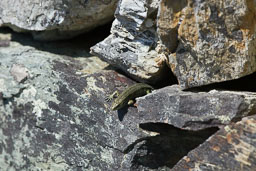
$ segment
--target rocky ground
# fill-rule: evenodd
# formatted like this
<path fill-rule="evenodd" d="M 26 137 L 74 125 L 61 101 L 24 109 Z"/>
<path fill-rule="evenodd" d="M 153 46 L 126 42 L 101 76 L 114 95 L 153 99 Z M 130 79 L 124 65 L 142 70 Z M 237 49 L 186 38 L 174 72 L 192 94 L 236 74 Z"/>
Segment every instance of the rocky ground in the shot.
<path fill-rule="evenodd" d="M 7 29 L 1 29 L 1 46 L 0 50 L 1 64 L 1 75 L 0 79 L 1 87 L 1 107 L 0 136 L 1 168 L 19 170 L 65 170 L 69 169 L 82 170 L 146 170 L 150 169 L 163 170 L 193 167 L 198 168 L 208 167 L 216 169 L 229 168 L 234 161 L 237 168 L 251 168 L 255 164 L 252 157 L 255 152 L 255 132 L 253 128 L 255 120 L 254 116 L 244 119 L 240 122 L 225 126 L 255 112 L 256 94 L 252 92 L 244 92 L 215 90 L 202 92 L 192 91 L 182 91 L 178 85 L 168 86 L 155 90 L 150 94 L 137 100 L 137 108 L 131 107 L 116 111 L 110 111 L 110 102 L 105 102 L 105 97 L 117 89 L 121 91 L 126 87 L 134 83 L 134 81 L 115 71 L 106 63 L 88 53 L 89 47 L 80 43 L 81 38 L 65 42 L 42 43 L 34 41 L 27 35 L 14 33 Z M 230 159 L 230 163 L 222 163 L 225 159 Z M 220 162 L 224 166 L 219 166 Z"/>
<path fill-rule="evenodd" d="M 17 31 L 25 31 L 34 30 L 30 34 L 18 33 L 4 27 L 0 27 L 0 170 L 171 170 L 233 170 L 254 170 L 256 165 L 256 89 L 254 84 L 256 79 L 255 66 L 255 4 L 250 0 L 245 2 L 239 1 L 206 1 L 196 3 L 192 0 L 184 1 L 153 0 L 149 1 L 119 0 L 115 14 L 115 20 L 109 24 L 69 40 L 46 42 L 35 41 L 34 38 L 45 40 L 55 40 L 77 36 L 77 27 L 81 27 L 79 33 L 110 21 L 113 17 L 116 1 L 82 1 L 78 4 L 64 1 L 73 8 L 68 12 L 65 3 L 63 7 L 56 2 L 39 4 L 27 1 L 29 5 L 35 5 L 32 10 L 23 13 L 15 8 L 19 3 L 8 9 L 0 9 L 0 25 L 9 27 Z M 111 102 L 104 100 L 116 90 L 122 91 L 137 81 L 150 83 L 154 88 L 153 92 L 145 96 L 137 98 L 135 106 L 128 106 L 117 111 L 110 110 Z M 89 12 L 92 16 L 87 16 L 84 9 L 95 9 L 95 2 L 100 8 L 94 12 Z M 28 13 L 32 16 L 31 20 L 23 20 Z M 19 22 L 12 16 L 21 13 Z M 2 6 L 8 7 L 8 1 L 1 1 Z M 64 10 L 65 21 L 63 26 L 61 15 Z M 109 8 L 105 13 L 101 13 L 105 8 Z M 76 11 L 77 5 L 82 7 Z M 85 25 L 80 24 L 86 19 Z M 44 29 L 39 32 L 39 26 Z"/>

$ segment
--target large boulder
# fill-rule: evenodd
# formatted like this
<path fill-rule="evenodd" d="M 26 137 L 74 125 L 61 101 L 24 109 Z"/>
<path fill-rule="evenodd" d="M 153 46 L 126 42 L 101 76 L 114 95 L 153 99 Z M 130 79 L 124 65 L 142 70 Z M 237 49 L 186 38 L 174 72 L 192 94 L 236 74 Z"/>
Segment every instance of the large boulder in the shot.
<path fill-rule="evenodd" d="M 182 88 L 188 88 L 193 87 L 240 78 L 256 71 L 256 39 L 255 28 L 256 24 L 255 11 L 256 5 L 254 0 L 242 1 L 236 0 L 216 1 L 212 0 L 208 1 L 198 1 L 186 0 L 180 1 L 174 0 L 170 1 L 166 0 L 162 0 L 158 20 L 158 33 L 161 43 L 166 49 L 164 54 L 168 57 L 168 62 L 170 67 L 177 78 Z M 179 41 L 178 46 L 173 54 L 173 47 L 177 46 L 177 38 Z"/>
<path fill-rule="evenodd" d="M 154 91 L 150 94 L 146 96 L 137 99 L 138 103 L 138 110 L 140 118 L 140 123 L 147 123 L 149 122 L 154 123 L 159 122 L 163 123 L 167 123 L 176 127 L 184 129 L 193 130 L 199 130 L 211 127 L 219 127 L 230 124 L 232 122 L 239 120 L 244 117 L 256 113 L 256 93 L 250 92 L 222 91 L 212 90 L 208 92 L 198 92 L 182 91 L 180 86 L 174 85 L 175 86 L 170 86 Z"/>
<path fill-rule="evenodd" d="M 225 170 L 230 171 L 251 170 L 255 170 L 256 164 L 256 127 L 256 119 L 255 114 L 254 116 L 245 118 L 241 121 L 224 127 L 211 137 L 205 142 L 195 149 L 188 153 L 172 170 L 177 171 L 188 171 L 186 170 L 195 171 L 200 171 L 209 170 L 220 171 Z"/>
<path fill-rule="evenodd" d="M 147 1 L 143 0 L 137 1 L 131 1 L 121 0 L 117 9 L 111 31 L 111 35 L 101 42 L 91 48 L 91 52 L 95 54 L 116 67 L 122 70 L 136 80 L 146 82 L 155 83 L 164 78 L 173 77 L 173 75 L 165 71 L 166 63 L 177 78 L 179 83 L 183 89 L 236 79 L 251 74 L 256 71 L 256 50 L 255 27 L 256 23 L 255 14 L 256 3 L 252 0 L 246 1 L 209 1 L 177 0 Z"/>
<path fill-rule="evenodd" d="M 81 1 L 79 0 L 54 0 L 48 1 L 44 0 L 38 1 L 30 0 L 18 1 L 0 0 L 0 26 L 7 26 L 11 28 L 16 31 L 23 32 L 32 32 L 35 39 L 44 40 L 53 40 L 70 38 L 87 31 L 91 30 L 96 27 L 104 24 L 111 21 L 117 4 L 117 0 L 104 1 L 98 0 Z"/>

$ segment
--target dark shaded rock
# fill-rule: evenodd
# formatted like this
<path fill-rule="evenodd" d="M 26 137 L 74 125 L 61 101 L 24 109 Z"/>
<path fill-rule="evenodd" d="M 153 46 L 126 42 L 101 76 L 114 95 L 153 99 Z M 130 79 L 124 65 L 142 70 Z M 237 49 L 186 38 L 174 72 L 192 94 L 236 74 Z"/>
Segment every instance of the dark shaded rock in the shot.
<path fill-rule="evenodd" d="M 243 118 L 241 122 L 233 123 L 224 127 L 197 148 L 188 153 L 172 170 L 176 171 L 191 170 L 215 170 L 219 171 L 224 170 L 230 171 L 251 170 L 255 170 L 256 166 L 256 116 L 254 116 Z"/>
<path fill-rule="evenodd" d="M 151 131 L 157 133 L 157 136 L 146 137 L 139 143 L 133 148 L 136 150 L 135 156 L 133 157 L 132 164 L 132 170 L 144 170 L 145 168 L 152 169 L 162 170 L 163 169 L 169 170 L 185 155 L 200 144 L 204 142 L 207 138 L 218 130 L 217 128 L 210 128 L 198 131 L 190 131 L 179 129 L 167 124 L 159 123 L 148 123 L 144 124 L 140 124 L 140 128 L 141 128 L 147 131 Z"/>
<path fill-rule="evenodd" d="M 239 120 L 243 117 L 251 114 L 256 111 L 256 94 L 251 92 L 220 91 L 214 90 L 207 92 L 194 92 L 182 91 L 180 87 L 175 85 L 167 87 L 154 91 L 150 94 L 146 96 L 137 99 L 138 103 L 138 110 L 140 117 L 140 123 L 153 122 L 159 122 L 168 123 L 177 127 L 185 129 L 193 130 L 197 130 L 205 128 L 226 125 L 233 121 Z"/>

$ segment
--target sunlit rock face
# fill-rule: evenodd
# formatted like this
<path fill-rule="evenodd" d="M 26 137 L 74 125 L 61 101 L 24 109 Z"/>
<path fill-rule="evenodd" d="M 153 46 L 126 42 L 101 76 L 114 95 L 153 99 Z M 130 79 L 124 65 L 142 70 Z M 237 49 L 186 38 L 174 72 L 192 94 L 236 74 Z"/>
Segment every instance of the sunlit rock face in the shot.
<path fill-rule="evenodd" d="M 177 77 L 180 84 L 183 88 L 195 87 L 217 82 L 236 79 L 252 73 L 256 71 L 256 52 L 255 47 L 256 43 L 255 36 L 255 25 L 256 21 L 255 14 L 256 3 L 252 0 L 244 1 L 236 0 L 214 1 L 215 0 L 205 1 L 194 1 L 190 0 L 186 1 L 177 1 L 173 0 L 172 3 L 168 1 L 163 0 L 161 4 L 161 9 L 158 21 L 159 25 L 159 37 L 169 52 L 173 45 L 177 44 L 177 40 L 173 38 L 173 34 L 168 33 L 171 31 L 173 32 L 177 31 L 178 39 L 179 43 L 175 53 L 168 53 L 169 65 L 174 73 Z"/>
<path fill-rule="evenodd" d="M 97 44 L 91 48 L 91 52 L 114 66 L 119 69 L 123 71 L 136 80 L 143 82 L 147 82 L 154 83 L 158 82 L 163 79 L 166 75 L 166 65 L 163 65 L 165 61 L 157 60 L 158 54 L 156 50 L 158 38 L 156 32 L 156 22 L 157 12 L 159 5 L 159 0 L 148 1 L 144 0 L 134 1 L 136 0 L 121 0 L 118 5 L 115 15 L 115 19 L 112 25 L 111 34 L 103 41 Z"/>

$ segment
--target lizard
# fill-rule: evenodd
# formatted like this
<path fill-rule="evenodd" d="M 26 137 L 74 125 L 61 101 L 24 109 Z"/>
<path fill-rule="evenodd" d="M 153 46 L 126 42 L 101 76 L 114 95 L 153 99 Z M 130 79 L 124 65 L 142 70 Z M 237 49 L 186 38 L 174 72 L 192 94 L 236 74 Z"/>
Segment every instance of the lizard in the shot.
<path fill-rule="evenodd" d="M 108 100 L 112 100 L 115 96 L 117 98 L 112 102 L 111 109 L 114 110 L 118 110 L 128 105 L 134 104 L 134 101 L 136 97 L 140 97 L 145 95 L 149 93 L 153 90 L 153 87 L 147 84 L 143 83 L 137 83 L 133 85 L 127 88 L 126 88 L 120 95 L 118 91 L 116 91 L 106 99 Z"/>

